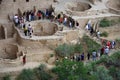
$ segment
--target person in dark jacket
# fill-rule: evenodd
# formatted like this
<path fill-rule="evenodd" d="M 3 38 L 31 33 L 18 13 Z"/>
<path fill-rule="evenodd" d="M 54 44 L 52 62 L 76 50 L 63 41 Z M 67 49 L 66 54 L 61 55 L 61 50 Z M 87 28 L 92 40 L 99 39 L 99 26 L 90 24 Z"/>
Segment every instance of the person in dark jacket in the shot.
<path fill-rule="evenodd" d="M 81 55 L 81 61 L 85 60 L 84 59 L 84 51 Z"/>
<path fill-rule="evenodd" d="M 87 57 L 88 61 L 90 58 L 90 53 L 88 52 Z"/>

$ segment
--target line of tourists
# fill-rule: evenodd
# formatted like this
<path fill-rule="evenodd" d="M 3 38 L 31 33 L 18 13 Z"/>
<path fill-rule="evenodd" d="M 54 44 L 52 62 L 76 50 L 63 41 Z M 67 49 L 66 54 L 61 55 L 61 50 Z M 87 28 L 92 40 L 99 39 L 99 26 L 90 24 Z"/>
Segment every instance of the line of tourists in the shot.
<path fill-rule="evenodd" d="M 105 41 L 103 46 L 99 49 L 97 50 L 98 51 L 94 50 L 90 53 L 91 52 L 87 52 L 87 54 L 84 54 L 84 52 L 80 53 L 82 54 L 78 53 L 73 55 L 74 56 L 69 57 L 69 59 L 73 60 L 74 61 L 85 61 L 87 57 L 88 62 L 90 60 L 91 60 L 95 61 L 99 59 L 101 59 L 99 58 L 103 55 L 107 55 L 108 56 L 110 52 L 110 49 L 115 49 L 116 42 L 114 40 L 112 41 Z M 67 57 L 64 58 L 68 59 Z"/>

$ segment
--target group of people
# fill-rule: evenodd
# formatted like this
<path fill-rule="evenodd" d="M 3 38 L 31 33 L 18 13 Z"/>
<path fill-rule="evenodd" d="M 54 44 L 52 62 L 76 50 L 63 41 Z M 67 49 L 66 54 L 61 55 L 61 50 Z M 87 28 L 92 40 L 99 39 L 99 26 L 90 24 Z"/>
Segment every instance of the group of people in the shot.
<path fill-rule="evenodd" d="M 84 52 L 81 54 L 77 54 L 73 56 L 71 56 L 71 60 L 78 61 L 84 61 L 85 59 L 85 57 Z"/>
<path fill-rule="evenodd" d="M 36 11 L 35 7 L 34 9 L 29 11 L 23 12 L 23 14 L 22 15 L 18 15 L 19 13 L 14 16 L 14 20 L 15 26 L 18 26 L 24 30 L 24 32 L 25 36 L 29 36 L 32 37 L 33 29 L 31 25 L 29 23 L 27 27 L 26 25 L 26 21 L 30 22 L 31 21 L 45 19 L 47 19 L 51 21 L 58 22 L 60 24 L 62 24 L 71 28 L 75 27 L 78 28 L 79 28 L 79 23 L 70 17 L 65 15 L 66 14 L 62 14 L 64 13 L 62 12 L 56 15 L 53 9 L 47 9 L 44 11 L 40 10 Z M 110 49 L 115 48 L 115 43 L 116 45 L 115 41 L 107 41 L 105 45 L 100 49 L 97 51 L 94 50 L 91 55 L 88 51 L 87 56 L 87 58 L 89 61 L 92 55 L 92 59 L 94 62 L 97 58 L 98 57 L 99 57 L 104 54 L 108 55 L 110 51 Z M 74 56 L 70 58 L 73 60 L 80 61 L 84 61 L 85 59 L 84 51 L 83 53 L 78 55 L 74 55 Z M 90 29 L 90 31 L 91 36 L 94 32 L 93 27 L 92 28 L 90 22 L 88 22 L 88 23 L 85 28 L 85 29 L 89 31 Z M 99 31 L 97 36 L 99 37 L 100 37 L 99 34 L 100 36 L 100 32 Z M 102 44 L 104 44 L 104 41 L 102 41 Z"/>
<path fill-rule="evenodd" d="M 76 21 L 70 17 L 65 15 L 66 14 L 62 14 L 64 13 L 62 12 L 56 15 L 55 15 L 54 11 L 52 9 L 48 9 L 41 11 L 43 10 L 38 10 L 37 12 L 34 6 L 33 10 L 29 10 L 22 13 L 19 9 L 18 12 L 18 14 L 15 14 L 13 18 L 13 19 L 15 26 L 23 30 L 25 36 L 30 36 L 30 39 L 32 37 L 33 29 L 31 24 L 26 24 L 26 22 L 30 22 L 36 20 L 47 19 L 51 21 L 52 22 L 56 22 L 60 24 L 62 24 L 71 28 L 75 27 L 76 25 L 77 29 L 79 27 L 79 23 L 78 22 L 74 22 Z M 23 55 L 23 64 L 27 63 L 26 62 L 26 55 Z M 80 59 L 78 59 L 78 60 L 82 59 L 80 60 L 84 60 L 84 53 L 82 54 Z"/>
<path fill-rule="evenodd" d="M 32 37 L 33 29 L 31 24 L 26 24 L 26 22 L 30 22 L 36 20 L 44 19 L 45 18 L 50 19 L 52 17 L 51 12 L 52 14 L 52 10 L 50 10 L 46 9 L 45 12 L 40 10 L 36 11 L 35 6 L 32 11 L 31 9 L 29 12 L 29 10 L 22 13 L 18 8 L 18 14 L 15 14 L 13 18 L 13 20 L 15 24 L 15 26 L 21 28 L 19 29 L 23 29 L 24 33 L 25 36 L 29 36 Z"/>
<path fill-rule="evenodd" d="M 87 57 L 87 60 L 93 59 L 91 60 L 96 61 L 98 58 L 99 60 L 102 55 L 108 55 L 110 51 L 110 49 L 114 49 L 116 44 L 115 41 L 110 41 L 112 42 L 108 41 L 107 41 L 105 46 L 104 46 L 100 49 L 98 49 L 98 51 L 93 50 L 92 53 L 87 52 L 87 55 L 85 56 L 84 52 L 81 54 L 76 54 L 69 58 L 72 60 L 77 61 L 82 61 L 86 60 L 85 57 Z"/>
<path fill-rule="evenodd" d="M 91 25 L 91 21 L 90 21 L 86 24 L 85 29 L 85 30 L 90 31 L 90 35 L 92 35 L 94 32 L 93 27 Z"/>
<path fill-rule="evenodd" d="M 102 55 L 107 55 L 108 56 L 110 52 L 110 49 L 115 49 L 116 43 L 114 40 L 110 41 L 102 39 L 104 40 L 102 40 L 102 44 L 103 46 L 101 48 L 96 51 L 97 50 L 93 50 L 90 54 L 90 52 L 87 52 L 86 56 L 83 51 L 81 54 L 75 54 L 68 59 L 70 59 L 74 61 L 82 61 L 86 60 L 87 57 L 87 60 L 91 60 L 96 61 L 98 58 L 99 60 Z M 66 59 L 68 58 L 66 57 L 65 57 Z"/>
<path fill-rule="evenodd" d="M 104 41 L 102 42 L 103 46 L 98 52 L 93 51 L 92 53 L 93 59 L 94 60 L 96 60 L 96 57 L 99 57 L 103 55 L 109 55 L 110 51 L 110 49 L 114 49 L 116 44 L 117 43 L 113 40 L 114 41 Z"/>
<path fill-rule="evenodd" d="M 60 23 L 58 24 L 63 24 L 64 26 L 68 26 L 69 28 L 78 27 L 79 25 L 80 24 L 71 17 L 64 14 L 63 13 L 62 11 L 61 13 L 60 13 L 57 15 L 53 15 L 53 19 L 50 20 L 53 21 Z"/>
<path fill-rule="evenodd" d="M 70 17 L 65 15 L 66 14 L 62 14 L 64 13 L 62 12 L 56 15 L 54 11 L 54 10 L 51 9 L 41 10 L 36 11 L 35 7 L 34 6 L 33 10 L 29 10 L 22 13 L 19 9 L 18 12 L 18 13 L 14 15 L 13 20 L 16 27 L 18 27 L 18 28 L 23 30 L 25 36 L 30 36 L 30 39 L 32 37 L 33 29 L 31 24 L 26 24 L 26 22 L 31 22 L 31 21 L 47 19 L 51 21 L 51 22 L 55 22 L 61 24 L 62 24 L 71 28 L 75 27 L 75 25 L 78 29 L 79 28 L 79 24 L 76 20 L 76 23 L 75 20 Z M 27 63 L 26 62 L 26 55 L 23 55 L 23 64 Z M 84 60 L 84 53 L 80 56 L 82 57 L 77 60 Z"/>
<path fill-rule="evenodd" d="M 55 14 L 54 10 L 53 9 L 49 9 L 41 10 L 36 11 L 36 9 L 34 6 L 33 10 L 29 10 L 22 13 L 19 8 L 18 10 L 18 14 L 15 14 L 13 18 L 13 20 L 15 24 L 15 26 L 20 26 L 18 27 L 24 29 L 25 37 L 26 35 L 26 29 L 27 25 L 26 27 L 26 22 L 28 22 L 36 20 L 47 19 L 53 22 L 54 21 L 55 22 L 59 22 L 57 23 L 62 24 L 71 28 L 75 27 L 79 28 L 79 23 L 72 18 L 64 14 L 62 13 L 64 12 L 58 13 L 60 14 Z"/>
<path fill-rule="evenodd" d="M 93 29 L 92 24 L 91 26 L 91 21 L 88 21 L 88 22 L 85 27 L 85 29 L 88 33 L 89 30 L 91 36 L 93 36 L 94 33 L 95 35 L 98 39 L 100 39 L 100 35 L 101 33 L 98 29 L 97 31 Z"/>

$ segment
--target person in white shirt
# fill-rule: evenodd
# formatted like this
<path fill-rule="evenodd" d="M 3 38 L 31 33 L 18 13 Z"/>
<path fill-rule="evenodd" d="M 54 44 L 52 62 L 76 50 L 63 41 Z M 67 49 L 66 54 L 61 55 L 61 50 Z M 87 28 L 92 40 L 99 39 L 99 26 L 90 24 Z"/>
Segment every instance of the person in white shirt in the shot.
<path fill-rule="evenodd" d="M 17 13 L 14 17 L 15 26 L 17 26 L 19 24 L 19 20 L 17 15 Z"/>
<path fill-rule="evenodd" d="M 109 53 L 109 48 L 110 47 L 106 46 L 105 51 L 105 55 L 108 55 Z"/>
<path fill-rule="evenodd" d="M 98 29 L 97 34 L 97 38 L 100 39 L 100 31 Z"/>
<path fill-rule="evenodd" d="M 30 37 L 31 39 L 33 31 L 33 30 L 31 25 L 29 23 L 28 28 L 28 34 Z"/>
<path fill-rule="evenodd" d="M 66 27 L 67 24 L 67 17 L 65 17 L 63 23 Z"/>

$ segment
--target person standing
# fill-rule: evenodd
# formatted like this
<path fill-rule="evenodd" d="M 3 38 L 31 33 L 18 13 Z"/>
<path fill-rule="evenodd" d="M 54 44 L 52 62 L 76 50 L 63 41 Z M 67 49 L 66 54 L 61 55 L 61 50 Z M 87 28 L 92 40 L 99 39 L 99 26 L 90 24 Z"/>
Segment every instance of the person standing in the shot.
<path fill-rule="evenodd" d="M 112 49 L 114 49 L 116 44 L 114 40 L 111 42 Z"/>
<path fill-rule="evenodd" d="M 27 64 L 26 63 L 26 54 L 23 54 L 23 65 Z"/>
<path fill-rule="evenodd" d="M 63 23 L 66 27 L 67 24 L 67 17 L 65 17 Z"/>
<path fill-rule="evenodd" d="M 14 18 L 15 26 L 18 26 L 19 22 L 18 14 L 15 14 Z"/>
<path fill-rule="evenodd" d="M 101 49 L 101 57 L 104 53 L 104 49 L 105 51 L 104 45 Z"/>
<path fill-rule="evenodd" d="M 92 58 L 94 62 L 96 60 L 96 56 L 97 54 L 95 50 L 92 52 Z"/>
<path fill-rule="evenodd" d="M 84 51 L 81 55 L 81 61 L 84 61 Z"/>
<path fill-rule="evenodd" d="M 28 28 L 28 34 L 30 37 L 31 38 L 32 37 L 33 29 L 31 25 L 29 23 Z"/>
<path fill-rule="evenodd" d="M 38 16 L 38 20 L 40 20 L 42 16 L 41 12 L 42 11 L 38 10 L 37 15 Z"/>
<path fill-rule="evenodd" d="M 109 53 L 109 46 L 106 46 L 105 51 L 105 55 L 108 55 Z"/>
<path fill-rule="evenodd" d="M 108 40 L 106 44 L 110 50 L 111 47 L 111 42 L 109 41 Z"/>
<path fill-rule="evenodd" d="M 90 29 L 90 35 L 92 36 L 94 31 L 92 26 Z"/>
<path fill-rule="evenodd" d="M 24 23 L 23 28 L 25 36 L 27 36 L 28 30 L 25 24 Z"/>
<path fill-rule="evenodd" d="M 100 31 L 98 29 L 97 34 L 97 38 L 100 39 Z"/>
<path fill-rule="evenodd" d="M 90 59 L 90 53 L 88 51 L 87 58 L 89 61 Z"/>

